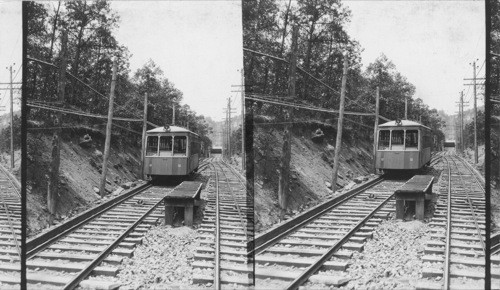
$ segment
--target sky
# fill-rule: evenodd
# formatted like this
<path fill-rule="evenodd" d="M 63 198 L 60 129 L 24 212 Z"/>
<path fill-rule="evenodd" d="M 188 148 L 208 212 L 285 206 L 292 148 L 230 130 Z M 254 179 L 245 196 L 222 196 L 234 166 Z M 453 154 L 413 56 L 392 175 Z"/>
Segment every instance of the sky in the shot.
<path fill-rule="evenodd" d="M 208 116 L 217 121 L 224 117 L 223 107 L 227 104 L 227 98 L 232 97 L 236 112 L 240 113 L 241 99 L 238 88 L 231 85 L 241 85 L 242 50 L 241 5 L 240 1 L 114 1 L 111 6 L 121 17 L 120 27 L 116 32 L 117 40 L 129 48 L 132 55 L 130 60 L 132 72 L 151 59 L 160 66 L 165 75 L 183 94 L 183 103 L 188 105 L 199 114 Z M 416 97 L 422 98 L 428 106 L 453 114 L 456 110 L 460 91 L 464 90 L 466 100 L 472 109 L 472 86 L 464 86 L 464 78 L 472 78 L 472 67 L 470 63 L 476 60 L 479 67 L 483 64 L 485 47 L 484 1 L 356 1 L 343 1 L 353 14 L 346 28 L 351 37 L 359 41 L 364 50 L 362 54 L 362 62 L 366 66 L 383 53 L 396 65 L 397 70 L 416 86 Z M 0 36 L 0 82 L 9 82 L 9 73 L 6 67 L 14 63 L 14 70 L 18 69 L 21 62 L 22 28 L 21 23 L 21 2 L 0 1 Z M 0 114 L 5 113 L 1 106 L 9 106 L 9 92 L 0 89 Z M 483 78 L 485 66 L 477 75 Z M 22 79 L 20 72 L 15 81 Z M 480 97 L 477 105 L 484 103 Z"/>
<path fill-rule="evenodd" d="M 131 54 L 130 65 L 132 73 L 142 66 L 151 58 L 163 71 L 165 75 L 183 94 L 183 104 L 188 104 L 196 113 L 211 117 L 215 121 L 221 121 L 225 115 L 223 108 L 227 106 L 227 98 L 232 97 L 232 107 L 236 107 L 237 114 L 241 113 L 241 95 L 237 92 L 231 92 L 240 90 L 241 80 L 241 70 L 243 65 L 242 46 L 242 30 L 241 3 L 236 1 L 120 1 L 111 3 L 111 8 L 121 16 L 120 26 L 116 35 L 118 41 L 128 47 Z"/>
<path fill-rule="evenodd" d="M 21 2 L 6 1 L 0 1 L 0 27 L 2 28 L 0 31 L 0 83 L 5 83 L 10 81 L 10 71 L 6 68 L 12 65 L 14 73 L 13 74 L 14 82 L 22 82 L 22 74 L 20 66 L 22 62 L 22 27 Z M 10 112 L 10 94 L 9 90 L 3 90 L 3 88 L 9 88 L 9 85 L 0 84 L 0 111 L 0 115 L 7 114 Z M 14 98 L 20 100 L 20 91 L 14 91 Z M 14 110 L 19 109 L 19 101 L 15 103 Z"/>
<path fill-rule="evenodd" d="M 358 41 L 364 50 L 361 55 L 365 67 L 383 53 L 395 64 L 397 70 L 411 83 L 415 85 L 416 91 L 414 98 L 420 98 L 432 108 L 443 110 L 448 114 L 453 114 L 458 111 L 459 92 L 464 90 L 464 101 L 469 101 L 469 106 L 464 109 L 471 109 L 473 105 L 472 86 L 464 86 L 464 78 L 472 78 L 473 74 L 472 62 L 476 60 L 478 68 L 477 77 L 484 77 L 485 65 L 479 70 L 485 59 L 485 32 L 484 1 L 360 1 L 343 1 L 344 5 L 350 8 L 352 16 L 351 21 L 346 28 L 350 36 Z M 478 106 L 484 104 L 483 98 L 478 98 Z"/>
<path fill-rule="evenodd" d="M 223 109 L 227 104 L 227 98 L 232 97 L 232 106 L 236 108 L 237 115 L 241 112 L 241 95 L 236 91 L 240 90 L 243 61 L 242 54 L 242 28 L 241 5 L 239 1 L 111 1 L 111 8 L 122 18 L 115 34 L 119 42 L 128 47 L 131 54 L 130 65 L 132 74 L 151 58 L 163 71 L 165 75 L 183 94 L 182 104 L 188 104 L 196 113 L 211 117 L 215 121 L 221 121 L 225 115 Z M 0 82 L 9 82 L 9 74 L 5 67 L 16 62 L 15 69 L 21 64 L 22 32 L 21 2 L 0 1 L 0 25 L 1 29 L 0 54 Z M 9 106 L 9 95 L 0 89 L 0 106 Z M 21 72 L 16 79 L 21 79 Z"/>

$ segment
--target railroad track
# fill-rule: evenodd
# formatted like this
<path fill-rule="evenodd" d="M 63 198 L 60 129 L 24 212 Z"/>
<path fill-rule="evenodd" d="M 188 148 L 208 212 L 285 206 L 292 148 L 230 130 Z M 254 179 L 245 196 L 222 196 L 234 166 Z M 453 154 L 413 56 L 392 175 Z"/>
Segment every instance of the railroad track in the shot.
<path fill-rule="evenodd" d="M 433 228 L 432 239 L 427 244 L 423 258 L 425 267 L 422 274 L 424 279 L 417 284 L 417 289 L 484 289 L 485 239 L 485 194 L 483 185 L 467 163 L 459 157 L 452 155 L 445 155 L 443 161 L 447 168 L 443 172 L 440 182 L 440 188 L 435 212 L 430 224 Z"/>
<path fill-rule="evenodd" d="M 159 206 L 167 191 L 172 190 L 174 187 L 153 187 L 149 184 L 143 184 L 134 190 L 102 205 L 88 211 L 53 229 L 49 232 L 42 234 L 27 242 L 27 278 L 28 288 L 35 289 L 72 289 L 79 286 L 86 288 L 112 289 L 113 287 L 118 286 L 116 277 L 119 265 L 124 257 L 131 257 L 136 245 L 141 243 L 145 233 L 163 217 L 163 207 Z"/>
<path fill-rule="evenodd" d="M 216 290 L 227 284 L 231 289 L 237 287 L 247 288 L 253 284 L 253 264 L 249 260 L 247 244 L 253 232 L 253 210 L 247 205 L 246 184 L 229 167 L 218 159 L 214 159 L 212 165 L 211 177 L 208 186 L 209 195 L 205 209 L 205 215 L 199 230 L 201 234 L 200 246 L 197 250 L 193 265 L 196 270 L 192 282 L 199 284 L 212 284 Z"/>
<path fill-rule="evenodd" d="M 296 289 L 305 284 L 315 288 L 327 288 L 331 286 L 342 285 L 350 279 L 345 272 L 348 266 L 348 262 L 354 251 L 362 251 L 365 241 L 372 237 L 372 233 L 382 220 L 387 219 L 394 210 L 394 202 L 392 198 L 395 190 L 408 180 L 390 180 L 379 178 L 365 184 L 334 200 L 327 205 L 320 205 L 273 229 L 256 238 L 255 245 L 255 273 L 256 277 L 255 288 L 260 289 L 273 289 L 277 288 Z"/>
<path fill-rule="evenodd" d="M 20 185 L 8 171 L 0 165 L 0 246 L 0 289 L 20 289 L 20 282 L 21 230 L 21 212 Z"/>
<path fill-rule="evenodd" d="M 500 289 L 500 237 L 500 233 L 496 233 L 491 235 L 491 257 L 490 255 L 491 261 L 491 267 L 490 272 L 492 277 L 491 280 L 491 285 L 492 289 Z"/>

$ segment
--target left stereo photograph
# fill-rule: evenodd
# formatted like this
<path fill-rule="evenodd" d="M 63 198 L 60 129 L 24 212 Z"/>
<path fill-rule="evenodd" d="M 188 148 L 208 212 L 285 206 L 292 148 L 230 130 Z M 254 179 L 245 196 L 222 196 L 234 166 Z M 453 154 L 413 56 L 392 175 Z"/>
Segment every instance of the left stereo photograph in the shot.
<path fill-rule="evenodd" d="M 253 264 L 249 255 L 253 229 L 253 197 L 247 194 L 245 174 L 242 95 L 243 69 L 241 1 L 42 1 L 22 3 L 26 52 L 23 100 L 26 123 L 26 200 L 27 222 L 26 253 L 26 277 L 28 289 L 178 289 L 236 287 L 247 287 L 253 284 Z"/>
<path fill-rule="evenodd" d="M 21 188 L 21 103 L 22 81 L 22 47 L 23 41 L 21 2 L 0 2 L 0 25 L 1 29 L 0 52 L 0 289 L 20 289 L 21 277 Z"/>

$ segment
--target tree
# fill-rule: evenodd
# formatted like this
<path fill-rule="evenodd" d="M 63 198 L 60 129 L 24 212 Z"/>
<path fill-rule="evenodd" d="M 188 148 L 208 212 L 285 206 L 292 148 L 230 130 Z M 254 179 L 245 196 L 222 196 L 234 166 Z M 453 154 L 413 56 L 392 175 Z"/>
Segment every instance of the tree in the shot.
<path fill-rule="evenodd" d="M 478 110 L 477 115 L 477 142 L 478 146 L 486 144 L 485 143 L 485 116 L 484 111 Z M 464 133 L 464 136 L 466 136 L 466 145 L 469 147 L 473 148 L 474 144 L 474 121 L 470 122 L 465 125 Z"/>

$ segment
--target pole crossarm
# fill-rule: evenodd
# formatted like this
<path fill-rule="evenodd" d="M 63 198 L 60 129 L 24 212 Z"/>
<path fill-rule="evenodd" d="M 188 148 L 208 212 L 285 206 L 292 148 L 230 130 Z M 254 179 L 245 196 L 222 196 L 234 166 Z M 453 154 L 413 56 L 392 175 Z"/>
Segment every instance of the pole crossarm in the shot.
<path fill-rule="evenodd" d="M 96 114 L 78 111 L 69 109 L 61 108 L 45 105 L 39 104 L 32 102 L 27 102 L 27 106 L 35 108 L 37 108 L 49 110 L 63 113 L 68 114 L 77 115 L 87 117 L 103 119 L 107 119 L 107 116 L 103 115 Z M 142 122 L 142 119 L 138 119 L 119 117 L 113 117 L 113 120 L 119 121 L 138 122 Z M 150 125 L 158 127 L 158 126 L 152 123 L 148 122 Z"/>
<path fill-rule="evenodd" d="M 66 69 L 66 74 L 67 74 L 72 77 L 86 87 L 107 100 L 109 100 L 109 97 L 106 96 L 96 90 L 82 80 L 72 74 L 68 71 Z M 27 56 L 26 58 L 29 60 L 40 63 L 41 64 L 53 67 L 57 69 L 59 69 L 59 67 L 54 64 L 41 60 Z"/>
<path fill-rule="evenodd" d="M 277 105 L 285 106 L 314 111 L 329 113 L 333 113 L 335 114 L 340 112 L 337 110 L 327 109 L 319 107 L 307 105 L 298 104 L 294 103 L 286 103 L 288 102 L 270 100 L 262 98 L 249 96 L 248 97 L 248 93 L 245 97 L 245 99 L 247 99 L 261 102 L 274 104 Z M 355 115 L 372 116 L 376 115 L 374 113 L 356 112 L 348 111 L 344 111 L 344 114 L 349 115 Z M 390 119 L 379 115 L 379 119 L 380 118 L 386 121 L 390 121 Z"/>

